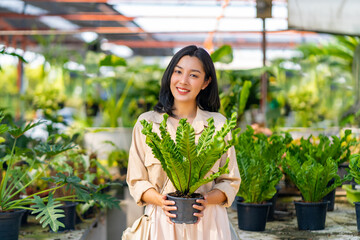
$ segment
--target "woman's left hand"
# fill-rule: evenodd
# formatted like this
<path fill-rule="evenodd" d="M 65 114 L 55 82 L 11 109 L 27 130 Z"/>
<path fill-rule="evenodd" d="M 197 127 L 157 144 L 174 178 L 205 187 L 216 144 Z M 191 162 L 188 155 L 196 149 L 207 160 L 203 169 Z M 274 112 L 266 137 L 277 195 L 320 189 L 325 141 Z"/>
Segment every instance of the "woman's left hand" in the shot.
<path fill-rule="evenodd" d="M 226 200 L 227 198 L 225 194 L 221 191 L 217 189 L 215 189 L 211 191 L 204 195 L 204 199 L 200 199 L 196 200 L 196 202 L 201 204 L 202 205 L 198 205 L 194 204 L 193 207 L 194 208 L 200 211 L 199 213 L 193 213 L 195 214 L 193 215 L 198 217 L 198 222 L 197 220 L 196 225 L 201 219 L 204 215 L 204 211 L 207 205 L 210 204 L 223 204 Z"/>
<path fill-rule="evenodd" d="M 195 201 L 201 205 L 194 204 L 193 207 L 194 208 L 200 211 L 198 213 L 194 213 L 194 216 L 198 217 L 198 219 L 196 223 L 195 224 L 199 223 L 199 222 L 204 215 L 204 211 L 206 207 L 207 203 L 208 205 L 207 199 L 207 195 L 205 195 L 203 199 L 198 199 Z"/>

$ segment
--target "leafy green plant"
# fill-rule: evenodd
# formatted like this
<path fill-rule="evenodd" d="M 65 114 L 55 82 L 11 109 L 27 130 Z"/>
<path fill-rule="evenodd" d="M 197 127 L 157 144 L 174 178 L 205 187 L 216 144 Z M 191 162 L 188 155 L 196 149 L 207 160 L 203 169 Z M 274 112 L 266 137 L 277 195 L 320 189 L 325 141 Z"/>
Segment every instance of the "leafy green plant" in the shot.
<path fill-rule="evenodd" d="M 350 156 L 349 165 L 349 172 L 351 176 L 352 176 L 355 182 L 359 185 L 360 185 L 360 154 L 354 154 Z"/>
<path fill-rule="evenodd" d="M 250 92 L 250 89 L 252 85 L 251 81 L 244 81 L 241 85 L 234 83 L 230 88 L 227 93 L 228 94 L 222 94 L 221 97 L 221 107 L 220 111 L 228 117 L 230 117 L 233 112 L 237 112 L 238 115 L 237 120 L 237 125 L 239 128 L 240 124 Z"/>
<path fill-rule="evenodd" d="M 128 164 L 128 158 L 129 156 L 128 151 L 127 151 L 116 146 L 116 144 L 111 141 L 105 141 L 105 143 L 107 143 L 111 145 L 114 149 L 109 153 L 108 158 L 108 166 L 111 167 L 116 163 L 119 169 L 127 168 Z"/>
<path fill-rule="evenodd" d="M 2 175 L 0 187 L 0 211 L 12 211 L 18 209 L 23 209 L 32 210 L 32 214 L 37 214 L 36 219 L 40 218 L 43 227 L 50 225 L 53 231 L 57 231 L 60 226 L 65 227 L 62 223 L 58 221 L 58 218 L 63 217 L 63 210 L 57 209 L 61 202 L 70 201 L 88 202 L 92 200 L 96 201 L 110 208 L 114 207 L 118 207 L 118 200 L 107 195 L 101 193 L 101 191 L 106 185 L 97 186 L 92 184 L 82 184 L 80 179 L 76 176 L 67 176 L 62 173 L 57 173 L 57 175 L 45 178 L 42 180 L 53 183 L 51 187 L 28 195 L 25 194 L 25 189 L 42 176 L 49 166 L 49 160 L 54 156 L 65 152 L 75 147 L 75 145 L 68 143 L 44 143 L 36 147 L 31 153 L 26 149 L 17 148 L 17 140 L 26 132 L 43 123 L 41 121 L 34 123 L 28 123 L 25 127 L 9 126 L 5 124 L 0 124 L 0 135 L 9 134 L 15 139 L 8 153 L 0 160 L 0 171 Z M 64 187 L 74 190 L 72 195 L 54 198 L 56 191 Z M 36 169 L 36 174 L 30 177 L 28 175 L 36 166 L 40 167 Z M 26 161 L 25 168 L 18 165 L 23 161 Z M 4 117 L 0 112 L 0 123 Z M 18 198 L 18 194 L 23 194 L 24 198 Z M 4 138 L 0 139 L 4 143 Z"/>
<path fill-rule="evenodd" d="M 279 135 L 273 135 L 268 138 L 264 133 L 254 134 L 254 131 L 249 125 L 246 131 L 240 134 L 237 140 L 237 144 L 235 146 L 237 158 L 242 183 L 239 190 L 238 195 L 244 198 L 244 202 L 249 203 L 261 203 L 272 198 L 276 192 L 276 186 L 282 177 L 283 175 L 279 167 L 280 160 L 286 150 L 286 144 L 291 141 L 291 137 L 287 135 L 283 137 Z"/>
<path fill-rule="evenodd" d="M 344 182 L 350 180 L 351 177 L 348 173 L 342 180 L 337 172 L 338 172 L 338 164 L 349 159 L 350 155 L 349 146 L 344 145 L 345 140 L 350 133 L 349 131 L 345 131 L 345 136 L 347 136 L 340 139 L 334 136 L 331 142 L 328 136 L 320 135 L 320 142 L 317 144 L 311 142 L 311 136 L 307 139 L 301 139 L 299 145 L 294 144 L 290 145 L 282 162 L 283 171 L 288 175 L 291 180 L 298 188 L 306 202 L 318 202 L 329 193 Z"/>
<path fill-rule="evenodd" d="M 152 124 L 144 120 L 140 121 L 143 127 L 142 133 L 146 136 L 146 142 L 150 147 L 154 155 L 160 162 L 169 179 L 173 184 L 179 194 L 190 196 L 201 186 L 213 180 L 223 174 L 228 173 L 228 166 L 229 158 L 224 166 L 220 167 L 218 172 L 214 173 L 207 178 L 206 175 L 214 165 L 219 158 L 235 143 L 234 140 L 225 141 L 225 136 L 236 126 L 236 113 L 234 113 L 229 121 L 228 119 L 221 129 L 215 133 L 214 118 L 208 118 L 208 127 L 204 129 L 199 139 L 198 144 L 195 143 L 195 132 L 192 126 L 184 119 L 180 119 L 176 134 L 176 141 L 172 140 L 170 135 L 167 130 L 167 123 L 168 115 L 164 113 L 164 118 L 160 126 L 160 136 L 152 130 Z M 241 129 L 232 132 L 233 138 Z"/>
<path fill-rule="evenodd" d="M 331 139 L 326 135 L 320 134 L 317 139 L 310 135 L 307 139 L 300 138 L 300 145 L 293 145 L 287 150 L 293 155 L 298 154 L 299 161 L 303 163 L 307 160 L 307 154 L 313 158 L 318 162 L 324 165 L 328 158 L 332 158 L 338 164 L 348 161 L 351 154 L 351 146 L 354 146 L 356 143 L 356 139 L 351 138 L 351 130 L 345 130 L 344 135 L 340 138 L 336 136 L 332 136 Z"/>

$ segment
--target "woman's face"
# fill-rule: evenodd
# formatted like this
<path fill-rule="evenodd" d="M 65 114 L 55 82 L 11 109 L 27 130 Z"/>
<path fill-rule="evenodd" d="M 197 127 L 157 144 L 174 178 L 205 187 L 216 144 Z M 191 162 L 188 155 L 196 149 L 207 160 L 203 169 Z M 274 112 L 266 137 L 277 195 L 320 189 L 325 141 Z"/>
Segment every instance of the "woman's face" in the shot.
<path fill-rule="evenodd" d="M 200 91 L 207 87 L 211 80 L 205 81 L 205 73 L 202 62 L 196 57 L 192 57 L 187 55 L 182 57 L 175 67 L 173 72 L 171 76 L 171 80 L 170 87 L 172 94 L 174 97 L 174 103 L 187 103 L 192 104 L 196 103 L 196 98 Z"/>

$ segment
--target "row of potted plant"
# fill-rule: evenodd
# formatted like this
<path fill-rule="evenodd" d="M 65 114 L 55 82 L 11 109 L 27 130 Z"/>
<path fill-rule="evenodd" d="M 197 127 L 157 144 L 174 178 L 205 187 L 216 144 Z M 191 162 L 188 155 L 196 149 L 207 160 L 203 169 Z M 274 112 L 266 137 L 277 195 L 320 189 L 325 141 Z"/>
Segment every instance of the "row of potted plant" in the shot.
<path fill-rule="evenodd" d="M 1 123 L 5 116 L 0 112 L 0 170 L 1 174 L 0 195 L 0 239 L 18 239 L 20 219 L 26 210 L 34 214 L 43 227 L 49 226 L 52 231 L 64 230 L 67 226 L 64 223 L 64 209 L 68 202 L 93 204 L 107 208 L 119 208 L 119 200 L 105 193 L 104 190 L 109 184 L 96 184 L 89 173 L 90 161 L 86 167 L 86 158 L 73 142 L 73 139 L 63 134 L 53 134 L 44 142 L 35 141 L 25 144 L 21 144 L 22 137 L 28 132 L 43 124 L 43 121 L 33 122 L 28 123 L 22 126 L 17 126 L 10 123 Z M 79 158 L 83 158 L 84 162 L 83 164 Z M 82 165 L 76 167 L 75 164 Z"/>
<path fill-rule="evenodd" d="M 300 192 L 302 197 L 302 201 L 294 201 L 295 206 L 299 230 L 319 230 L 325 228 L 326 211 L 329 210 L 327 196 L 346 181 L 356 176 L 356 171 L 341 177 L 338 174 L 338 168 L 339 164 L 349 160 L 352 155 L 351 148 L 356 142 L 351 136 L 351 130 L 346 130 L 344 136 L 340 138 L 336 136 L 329 137 L 321 134 L 318 139 L 311 136 L 306 139 L 301 138 L 299 142 L 293 141 L 289 134 L 274 134 L 268 138 L 264 133 L 255 134 L 252 128 L 248 126 L 248 129 L 239 135 L 237 144 L 235 145 L 242 183 L 238 195 L 242 197 L 243 201 L 237 203 L 238 213 L 238 225 L 241 230 L 260 231 L 265 230 L 267 215 L 271 204 L 267 202 L 276 194 L 276 186 L 283 177 L 283 173 L 294 183 Z"/>

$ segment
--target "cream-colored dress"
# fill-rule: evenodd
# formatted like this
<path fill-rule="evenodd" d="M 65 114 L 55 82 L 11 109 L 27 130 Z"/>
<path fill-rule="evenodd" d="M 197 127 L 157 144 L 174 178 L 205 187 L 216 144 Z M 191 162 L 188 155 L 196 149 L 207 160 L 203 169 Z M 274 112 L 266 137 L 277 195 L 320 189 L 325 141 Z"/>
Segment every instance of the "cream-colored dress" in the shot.
<path fill-rule="evenodd" d="M 167 222 L 166 215 L 160 207 L 156 207 L 152 215 L 152 219 L 150 239 L 156 240 L 230 240 L 231 238 L 228 217 L 225 207 L 229 207 L 234 200 L 240 184 L 240 177 L 237 165 L 234 147 L 221 157 L 207 175 L 217 172 L 218 168 L 225 164 L 226 158 L 230 157 L 229 168 L 230 172 L 219 177 L 214 181 L 201 186 L 196 192 L 204 194 L 214 189 L 218 189 L 226 195 L 227 201 L 222 205 L 207 205 L 204 211 L 204 215 L 201 219 L 198 224 L 171 224 Z M 160 192 L 167 178 L 166 174 L 163 170 L 159 161 L 153 155 L 151 149 L 145 142 L 146 137 L 141 133 L 142 127 L 140 120 L 145 119 L 153 123 L 153 131 L 159 134 L 159 125 L 163 119 L 163 114 L 152 111 L 141 114 L 133 130 L 132 143 L 130 148 L 128 169 L 127 176 L 127 181 L 131 195 L 139 206 L 143 206 L 145 204 L 141 199 L 142 194 L 151 187 Z M 196 116 L 193 121 L 192 125 L 195 131 L 197 142 L 205 127 L 208 126 L 207 119 L 213 116 L 217 132 L 225 122 L 225 117 L 219 113 L 210 112 L 204 111 L 198 108 Z M 176 129 L 168 118 L 168 130 L 172 138 L 175 139 Z M 169 180 L 162 194 L 166 194 L 175 191 L 175 189 Z M 149 214 L 154 206 L 149 204 L 144 211 Z"/>

